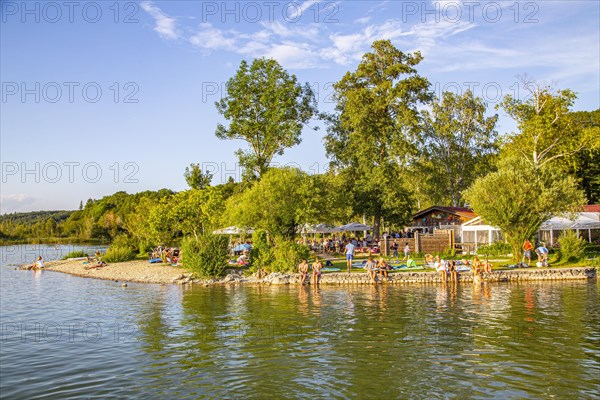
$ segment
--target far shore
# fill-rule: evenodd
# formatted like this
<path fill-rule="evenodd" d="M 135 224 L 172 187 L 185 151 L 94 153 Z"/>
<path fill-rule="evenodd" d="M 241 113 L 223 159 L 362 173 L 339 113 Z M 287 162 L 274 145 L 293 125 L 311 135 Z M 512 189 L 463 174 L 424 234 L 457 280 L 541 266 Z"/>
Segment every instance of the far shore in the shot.
<path fill-rule="evenodd" d="M 117 281 L 125 283 L 130 282 L 160 284 L 199 284 L 208 285 L 231 284 L 271 284 L 278 285 L 293 284 L 300 285 L 300 276 L 296 273 L 274 273 L 261 277 L 255 275 L 245 276 L 242 271 L 236 268 L 228 269 L 226 276 L 219 279 L 196 279 L 192 272 L 182 267 L 178 267 L 162 264 L 151 264 L 146 260 L 139 260 L 117 263 L 112 263 L 104 267 L 96 269 L 87 269 L 88 265 L 79 260 L 46 261 L 44 270 L 59 272 L 82 277 Z M 537 268 L 533 267 L 526 269 L 496 270 L 489 274 L 484 274 L 483 278 L 484 282 L 546 281 L 551 280 L 584 280 L 597 278 L 597 269 L 592 267 L 554 268 Z M 443 283 L 439 273 L 432 271 L 400 271 L 391 273 L 388 278 L 380 277 L 377 283 L 390 284 L 417 283 Z M 320 284 L 344 285 L 353 284 L 372 284 L 366 273 L 361 271 L 349 274 L 345 272 L 331 272 L 322 274 Z M 464 272 L 459 275 L 459 282 L 473 282 L 473 274 L 469 272 Z M 22 269 L 27 269 L 25 265 Z"/>

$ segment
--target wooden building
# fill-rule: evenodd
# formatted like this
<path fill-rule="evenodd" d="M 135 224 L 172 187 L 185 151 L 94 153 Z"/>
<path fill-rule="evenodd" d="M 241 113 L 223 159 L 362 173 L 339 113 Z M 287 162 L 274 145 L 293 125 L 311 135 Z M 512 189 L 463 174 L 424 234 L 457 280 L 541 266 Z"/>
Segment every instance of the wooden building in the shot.
<path fill-rule="evenodd" d="M 413 215 L 413 224 L 408 228 L 413 231 L 417 230 L 426 233 L 433 233 L 434 229 L 457 229 L 459 234 L 461 225 L 477 216 L 471 209 L 462 207 L 438 206 L 434 206 L 423 210 Z"/>

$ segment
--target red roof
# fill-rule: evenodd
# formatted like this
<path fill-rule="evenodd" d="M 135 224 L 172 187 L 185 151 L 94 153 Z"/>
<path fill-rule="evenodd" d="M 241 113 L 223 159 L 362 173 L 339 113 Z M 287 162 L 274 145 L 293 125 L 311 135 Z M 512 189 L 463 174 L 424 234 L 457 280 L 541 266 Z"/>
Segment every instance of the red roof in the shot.
<path fill-rule="evenodd" d="M 466 221 L 474 218 L 478 216 L 470 209 L 465 207 L 440 206 L 433 206 L 419 212 L 413 215 L 413 219 L 418 218 L 422 215 L 434 210 L 444 211 L 445 212 L 463 217 Z"/>
<path fill-rule="evenodd" d="M 583 211 L 586 212 L 600 212 L 600 204 L 593 204 L 591 205 L 587 205 L 583 206 Z"/>

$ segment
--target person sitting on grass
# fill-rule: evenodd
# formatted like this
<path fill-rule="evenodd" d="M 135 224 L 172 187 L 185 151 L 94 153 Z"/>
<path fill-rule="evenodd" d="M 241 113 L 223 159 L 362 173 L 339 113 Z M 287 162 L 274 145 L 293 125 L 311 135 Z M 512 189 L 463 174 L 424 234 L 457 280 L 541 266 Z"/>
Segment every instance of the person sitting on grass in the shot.
<path fill-rule="evenodd" d="M 426 254 L 425 257 L 425 264 L 426 266 L 432 268 L 430 267 L 435 267 L 434 257 L 430 254 Z"/>
<path fill-rule="evenodd" d="M 374 262 L 372 257 L 369 257 L 365 265 L 365 269 L 367 269 L 369 277 L 373 283 L 376 283 L 377 281 L 376 277 L 377 273 L 377 264 Z"/>
<path fill-rule="evenodd" d="M 301 275 L 301 285 L 305 285 L 304 284 L 308 276 L 309 265 L 308 264 L 307 259 L 303 259 L 301 263 L 300 263 L 298 267 L 300 275 Z"/>
<path fill-rule="evenodd" d="M 377 262 L 377 267 L 379 270 L 379 274 L 383 277 L 388 277 L 388 273 L 391 269 L 391 267 L 387 261 L 382 257 L 380 257 L 378 263 Z"/>
<path fill-rule="evenodd" d="M 241 254 L 236 261 L 237 265 L 244 266 L 248 265 L 248 256 L 247 258 L 246 254 Z"/>
<path fill-rule="evenodd" d="M 409 254 L 406 264 L 407 266 L 407 268 L 415 268 L 417 267 L 416 263 Z"/>
<path fill-rule="evenodd" d="M 312 276 L 313 284 L 315 285 L 319 284 L 320 279 L 321 275 L 321 271 L 323 267 L 323 264 L 319 259 L 318 256 L 312 264 Z"/>

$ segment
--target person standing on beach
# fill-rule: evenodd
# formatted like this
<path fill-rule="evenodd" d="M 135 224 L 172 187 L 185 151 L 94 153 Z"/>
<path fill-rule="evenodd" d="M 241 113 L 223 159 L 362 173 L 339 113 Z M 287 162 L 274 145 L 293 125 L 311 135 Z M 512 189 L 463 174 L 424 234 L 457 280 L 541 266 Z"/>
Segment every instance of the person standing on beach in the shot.
<path fill-rule="evenodd" d="M 354 256 L 355 248 L 355 247 L 350 241 L 345 247 L 346 253 L 347 269 L 349 274 L 351 272 L 352 264 Z"/>

